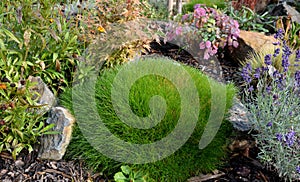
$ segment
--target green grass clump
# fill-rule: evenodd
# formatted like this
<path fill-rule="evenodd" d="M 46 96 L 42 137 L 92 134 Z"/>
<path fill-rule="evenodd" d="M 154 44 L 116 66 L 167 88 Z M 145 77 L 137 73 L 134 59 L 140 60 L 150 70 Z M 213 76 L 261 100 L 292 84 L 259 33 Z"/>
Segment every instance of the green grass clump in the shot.
<path fill-rule="evenodd" d="M 183 12 L 184 14 L 189 12 L 193 12 L 194 10 L 194 5 L 199 4 L 204 4 L 208 7 L 211 7 L 216 6 L 221 9 L 224 9 L 226 5 L 227 4 L 223 1 L 225 0 L 191 0 L 191 1 L 183 6 Z"/>
<path fill-rule="evenodd" d="M 273 55 L 276 47 L 269 47 L 267 48 L 259 50 L 261 51 L 255 52 L 250 52 L 248 56 L 245 60 L 246 61 L 241 62 L 242 67 L 246 66 L 247 63 L 251 64 L 254 73 L 255 69 L 264 67 L 268 66 L 265 63 L 265 56 L 271 54 L 269 55 Z M 277 70 L 281 72 L 283 72 L 282 61 L 282 51 L 276 56 L 277 57 L 272 56 L 272 63 L 271 65 Z M 290 62 L 289 70 L 292 76 L 298 69 L 297 65 L 296 58 L 296 54 L 291 54 L 289 58 L 289 64 Z M 278 47 L 282 50 L 283 48 L 282 47 Z M 294 52 L 296 51 L 292 50 L 290 51 Z"/>
<path fill-rule="evenodd" d="M 231 133 L 232 129 L 231 124 L 227 121 L 223 121 L 221 126 L 217 134 L 209 145 L 201 151 L 199 148 L 199 142 L 209 117 L 211 107 L 219 107 L 218 104 L 211 106 L 211 87 L 218 88 L 215 90 L 221 90 L 226 87 L 226 109 L 230 107 L 236 90 L 233 85 L 224 85 L 212 80 L 198 70 L 184 65 L 180 65 L 188 72 L 193 79 L 199 95 L 200 109 L 198 121 L 193 133 L 186 143 L 181 148 L 171 155 L 159 161 L 151 163 L 130 165 L 133 169 L 138 169 L 148 174 L 155 181 L 186 181 L 188 178 L 201 172 L 208 172 L 217 168 L 222 164 L 222 160 L 226 155 L 226 139 Z M 95 89 L 95 94 L 98 112 L 105 126 L 116 136 L 121 139 L 128 142 L 142 144 L 151 143 L 159 140 L 167 136 L 175 128 L 182 109 L 178 90 L 173 83 L 161 76 L 155 75 L 148 75 L 139 79 L 130 87 L 129 104 L 132 111 L 136 116 L 145 117 L 151 115 L 149 104 L 151 105 L 150 99 L 155 95 L 163 97 L 167 106 L 166 112 L 162 120 L 155 126 L 149 129 L 139 129 L 130 127 L 122 122 L 115 113 L 111 99 L 111 94 L 112 84 L 118 73 L 124 66 L 123 64 L 112 69 L 107 69 L 101 72 L 101 76 L 97 79 Z M 77 124 L 74 130 L 73 137 L 66 154 L 66 158 L 77 158 L 82 159 L 93 169 L 108 175 L 111 179 L 114 173 L 118 172 L 122 163 L 113 160 L 105 156 L 92 147 L 84 137 Z M 61 96 L 61 103 L 72 111 L 72 93 L 70 89 Z M 171 60 L 165 59 L 158 60 L 153 58 L 145 61 L 155 61 L 163 66 L 163 63 Z M 156 105 L 156 109 L 160 109 L 161 105 Z M 165 69 L 167 72 L 172 70 Z M 179 80 L 181 75 L 178 75 Z"/>

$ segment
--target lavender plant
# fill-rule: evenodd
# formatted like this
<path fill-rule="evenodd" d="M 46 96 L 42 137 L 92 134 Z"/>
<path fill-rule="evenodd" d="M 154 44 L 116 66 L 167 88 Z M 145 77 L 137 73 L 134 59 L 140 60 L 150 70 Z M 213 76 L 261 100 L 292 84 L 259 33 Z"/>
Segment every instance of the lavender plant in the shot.
<path fill-rule="evenodd" d="M 244 98 L 245 104 L 249 110 L 249 120 L 253 125 L 253 129 L 257 131 L 257 134 L 254 134 L 257 144 L 260 150 L 258 157 L 268 166 L 275 167 L 280 176 L 289 181 L 300 179 L 300 127 L 299 123 L 300 119 L 300 71 L 299 69 L 294 72 L 289 71 L 290 66 L 298 67 L 298 63 L 300 62 L 300 50 L 292 51 L 283 39 L 284 35 L 284 31 L 280 30 L 275 34 L 275 38 L 279 40 L 276 45 L 281 45 L 281 49 L 277 47 L 273 55 L 269 54 L 265 55 L 264 60 L 265 65 L 259 68 L 253 69 L 251 65 L 247 64 L 242 71 L 242 76 L 246 84 Z M 283 70 L 277 70 L 272 66 L 272 62 L 277 56 L 281 56 Z M 292 54 L 296 54 L 295 64 L 291 65 L 289 60 Z"/>
<path fill-rule="evenodd" d="M 201 40 L 199 44 L 199 49 L 204 51 L 204 59 L 208 59 L 212 56 L 216 54 L 219 47 L 225 48 L 223 47 L 227 45 L 237 47 L 238 45 L 237 39 L 239 36 L 240 31 L 238 22 L 230 17 L 222 13 L 216 9 L 199 4 L 194 5 L 194 11 L 195 12 L 183 15 L 179 25 L 171 23 L 168 28 L 165 39 L 165 42 L 170 41 L 174 39 L 178 36 L 186 35 L 184 30 L 187 30 L 193 34 L 191 35 L 196 35 L 200 36 Z M 191 26 L 195 29 L 190 29 L 182 28 L 186 26 Z"/>

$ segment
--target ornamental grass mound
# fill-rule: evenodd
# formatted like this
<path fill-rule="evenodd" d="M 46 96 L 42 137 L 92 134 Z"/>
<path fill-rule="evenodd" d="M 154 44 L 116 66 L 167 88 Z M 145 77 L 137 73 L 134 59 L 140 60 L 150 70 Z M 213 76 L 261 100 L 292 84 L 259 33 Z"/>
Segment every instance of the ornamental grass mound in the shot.
<path fill-rule="evenodd" d="M 226 85 L 222 84 L 211 79 L 196 69 L 191 67 L 186 66 L 165 58 L 145 58 L 140 60 L 131 62 L 108 69 L 103 70 L 96 81 L 95 87 L 95 102 L 97 106 L 98 114 L 109 131 L 122 140 L 130 143 L 139 144 L 149 144 L 160 140 L 170 134 L 178 124 L 184 101 L 180 100 L 180 89 L 185 89 L 189 90 L 189 88 L 182 88 L 162 76 L 155 74 L 150 74 L 137 79 L 130 87 L 130 91 L 128 96 L 130 108 L 133 114 L 140 117 L 149 117 L 154 119 L 162 119 L 155 125 L 146 129 L 140 129 L 135 127 L 131 127 L 120 120 L 113 105 L 112 99 L 112 86 L 120 70 L 129 65 L 139 64 L 139 62 L 151 62 L 156 65 L 148 67 L 147 70 L 155 69 L 158 67 L 163 68 L 165 72 L 174 72 L 178 81 L 184 77 L 173 71 L 179 68 L 183 69 L 189 74 L 193 81 L 199 97 L 199 106 L 198 119 L 191 135 L 183 145 L 176 151 L 167 157 L 157 161 L 144 164 L 128 164 L 132 168 L 147 173 L 149 177 L 155 181 L 186 181 L 189 177 L 204 172 L 209 172 L 222 165 L 222 160 L 226 155 L 226 141 L 232 130 L 232 126 L 228 121 L 221 119 L 222 123 L 216 135 L 210 143 L 203 149 L 199 149 L 199 142 L 203 133 L 211 113 L 211 109 L 215 109 L 225 103 L 226 110 L 230 107 L 236 90 L 232 84 Z M 65 157 L 68 159 L 83 159 L 89 167 L 112 178 L 114 173 L 118 172 L 121 165 L 126 164 L 114 160 L 107 157 L 93 147 L 85 138 L 80 127 L 80 119 L 77 118 L 77 124 L 74 130 L 73 137 L 69 146 Z M 61 104 L 73 111 L 72 90 L 70 89 L 61 95 Z M 213 94 L 220 95 L 225 90 L 226 91 L 225 98 L 216 99 L 221 103 L 212 103 L 211 99 Z M 153 113 L 164 109 L 164 105 L 166 110 L 164 115 L 157 118 L 152 117 Z M 158 96 L 164 100 L 163 104 L 153 104 L 153 98 Z M 91 103 L 82 98 L 82 111 Z M 138 122 L 135 117 L 129 115 L 126 119 L 133 123 Z M 85 85 L 78 85 L 82 90 L 83 94 L 87 94 Z M 124 80 L 124 86 L 121 81 L 118 86 L 123 87 L 127 87 Z M 118 153 L 120 157 L 128 155 L 125 151 L 124 153 Z M 125 109 L 120 105 L 119 110 Z M 214 94 L 210 91 L 214 88 Z M 171 66 L 165 67 L 166 63 Z M 226 99 L 224 103 L 220 101 Z M 87 117 L 92 114 L 86 114 Z M 88 109 L 86 112 L 91 113 Z"/>

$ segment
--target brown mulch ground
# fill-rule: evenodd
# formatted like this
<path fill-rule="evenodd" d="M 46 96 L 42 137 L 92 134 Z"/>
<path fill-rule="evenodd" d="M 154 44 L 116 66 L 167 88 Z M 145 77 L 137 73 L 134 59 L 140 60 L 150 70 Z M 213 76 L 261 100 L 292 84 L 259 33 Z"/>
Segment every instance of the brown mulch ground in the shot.
<path fill-rule="evenodd" d="M 67 182 L 71 181 L 78 182 L 86 181 L 97 182 L 102 182 L 109 181 L 107 177 L 98 173 L 93 173 L 89 170 L 85 168 L 83 162 L 78 160 L 72 161 L 41 161 L 37 159 L 37 152 L 35 151 L 30 154 L 26 153 L 21 154 L 15 162 L 9 154 L 3 153 L 0 154 L 0 181 L 3 182 L 48 181 L 53 181 Z M 247 133 L 238 133 L 232 140 L 232 144 L 228 146 L 231 152 L 229 161 L 225 161 L 224 167 L 213 173 L 194 177 L 188 180 L 191 182 L 237 182 L 278 182 L 282 181 L 274 171 L 267 170 L 256 158 L 258 150 L 255 146 L 252 138 Z"/>
<path fill-rule="evenodd" d="M 259 149 L 255 145 L 253 138 L 247 133 L 241 132 L 236 131 L 236 136 L 231 139 L 231 143 L 228 147 L 230 152 L 229 156 L 229 160 L 225 162 L 225 165 L 215 173 L 203 175 L 191 178 L 189 182 L 203 182 L 201 181 L 210 182 L 270 182 L 283 182 L 284 180 L 278 177 L 278 175 L 275 171 L 270 168 L 268 168 L 262 164 L 257 160 L 257 156 Z"/>
<path fill-rule="evenodd" d="M 41 161 L 37 159 L 37 152 L 35 151 L 29 154 L 27 153 L 23 153 L 16 159 L 18 160 L 13 160 L 9 154 L 5 153 L 0 153 L 0 182 L 31 182 L 35 181 L 46 182 L 81 182 L 85 181 L 101 182 L 108 181 L 105 177 L 97 173 L 96 174 L 85 168 L 83 162 L 75 160 L 76 161 L 51 161 L 47 160 Z"/>
<path fill-rule="evenodd" d="M 35 151 L 30 154 L 26 153 L 22 153 L 19 158 L 15 161 L 11 158 L 9 154 L 3 153 L 0 154 L 0 181 L 3 182 L 36 181 L 72 181 L 76 182 L 87 181 L 100 182 L 109 181 L 107 177 L 104 174 L 94 173 L 85 168 L 82 161 L 41 161 L 37 159 L 37 152 Z M 229 159 L 225 163 L 224 167 L 213 173 L 195 177 L 193 177 L 188 181 L 197 182 L 203 182 L 201 181 L 213 182 L 278 182 L 282 181 L 274 171 L 268 169 L 257 160 L 257 155 L 259 151 L 255 145 L 253 138 L 247 133 L 237 132 L 236 136 L 232 137 L 232 142 L 228 149 L 231 151 Z M 204 68 L 184 50 L 179 51 L 178 47 L 169 44 L 163 46 L 153 43 L 150 54 L 156 54 L 163 55 L 192 66 L 202 70 Z M 221 60 L 220 63 L 223 71 L 222 75 L 226 82 L 231 81 L 239 85 L 240 79 L 238 71 L 239 67 L 225 60 Z"/>

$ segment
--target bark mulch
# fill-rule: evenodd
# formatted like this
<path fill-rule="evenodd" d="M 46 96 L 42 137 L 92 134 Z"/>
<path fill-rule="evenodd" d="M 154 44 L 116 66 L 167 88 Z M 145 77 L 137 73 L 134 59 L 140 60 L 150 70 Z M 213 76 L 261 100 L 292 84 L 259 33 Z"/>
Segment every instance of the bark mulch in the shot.
<path fill-rule="evenodd" d="M 82 161 L 75 160 L 73 161 L 66 161 L 62 160 L 58 161 L 43 160 L 43 161 L 37 159 L 37 151 L 29 153 L 24 152 L 15 160 L 12 159 L 11 155 L 4 153 L 0 153 L 0 181 L 3 182 L 33 182 L 31 181 L 48 182 L 81 182 L 85 181 L 86 182 L 100 182 L 109 181 L 105 177 L 98 173 L 93 173 L 85 167 Z"/>

